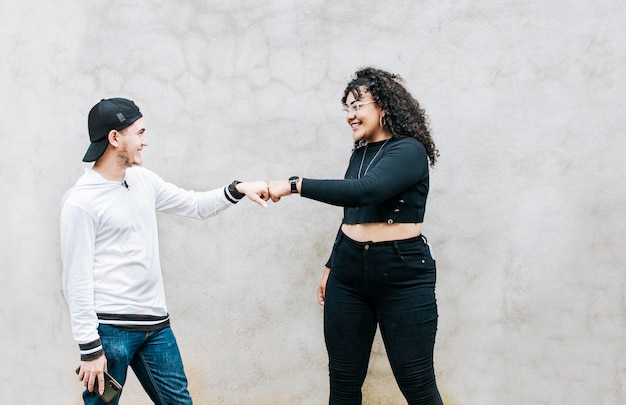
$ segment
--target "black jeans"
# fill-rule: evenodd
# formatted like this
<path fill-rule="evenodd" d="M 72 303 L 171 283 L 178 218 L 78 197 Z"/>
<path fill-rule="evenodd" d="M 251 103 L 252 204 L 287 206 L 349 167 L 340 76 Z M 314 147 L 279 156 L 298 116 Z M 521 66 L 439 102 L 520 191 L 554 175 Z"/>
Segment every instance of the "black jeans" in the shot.
<path fill-rule="evenodd" d="M 331 272 L 326 287 L 324 314 L 324 329 L 326 345 L 329 356 L 330 384 L 330 404 L 361 404 L 362 398 L 361 388 L 366 376 L 374 336 L 378 325 L 397 384 L 409 404 L 443 404 L 434 379 L 433 355 L 438 316 L 435 296 L 436 266 L 424 237 L 387 242 L 371 243 L 357 242 L 340 233 L 335 243 Z"/>

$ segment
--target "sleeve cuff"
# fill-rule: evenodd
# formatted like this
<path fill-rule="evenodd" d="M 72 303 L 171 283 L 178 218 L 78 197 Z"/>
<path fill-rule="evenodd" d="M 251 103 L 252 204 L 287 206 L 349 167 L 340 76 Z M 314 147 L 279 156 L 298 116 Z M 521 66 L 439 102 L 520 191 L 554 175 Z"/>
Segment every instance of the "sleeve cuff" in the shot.
<path fill-rule="evenodd" d="M 79 344 L 80 354 L 81 361 L 87 361 L 94 360 L 98 358 L 104 354 L 102 344 L 100 339 L 87 343 L 83 344 Z"/>
<path fill-rule="evenodd" d="M 224 192 L 226 197 L 231 203 L 235 204 L 239 202 L 239 201 L 246 195 L 239 192 L 236 187 L 237 183 L 238 184 L 242 182 L 235 180 L 229 185 L 224 188 Z"/>

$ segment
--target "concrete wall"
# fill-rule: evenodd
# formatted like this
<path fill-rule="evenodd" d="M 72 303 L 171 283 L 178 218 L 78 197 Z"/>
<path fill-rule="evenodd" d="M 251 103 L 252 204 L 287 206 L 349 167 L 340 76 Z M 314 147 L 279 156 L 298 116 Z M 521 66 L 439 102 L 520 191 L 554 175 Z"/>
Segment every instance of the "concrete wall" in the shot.
<path fill-rule="evenodd" d="M 328 0 L 134 1 L 4 0 L 0 5 L 0 230 L 2 281 L 0 285 L 0 404 L 78 404 L 81 390 L 72 371 L 79 361 L 61 291 L 58 226 L 60 198 L 83 171 L 82 156 L 87 146 L 86 119 L 89 108 L 103 97 L 124 96 L 135 100 L 145 114 L 150 145 L 144 152 L 144 165 L 178 185 L 201 190 L 220 187 L 234 179 L 269 180 L 291 176 L 338 177 L 343 174 L 351 148 L 351 134 L 338 103 L 347 80 L 358 67 L 372 65 L 401 74 L 427 111 L 442 158 L 433 173 L 425 230 L 438 255 L 440 323 L 436 353 L 437 380 L 447 404 L 616 404 L 626 402 L 625 178 L 626 36 L 623 1 L 332 1 Z M 198 404 L 326 404 L 327 374 L 320 308 L 314 294 L 342 210 L 292 196 L 264 210 L 247 200 L 205 223 L 160 215 L 162 256 L 169 306 L 190 380 L 190 389 Z M 364 390 L 367 404 L 402 404 L 379 339 Z M 121 404 L 149 404 L 136 380 L 130 379 Z"/>

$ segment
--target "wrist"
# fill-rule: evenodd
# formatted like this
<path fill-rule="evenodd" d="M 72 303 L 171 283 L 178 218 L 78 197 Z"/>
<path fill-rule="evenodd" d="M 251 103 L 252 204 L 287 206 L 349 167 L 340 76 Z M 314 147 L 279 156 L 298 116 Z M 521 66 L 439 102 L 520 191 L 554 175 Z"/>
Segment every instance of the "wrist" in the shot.
<path fill-rule="evenodd" d="M 300 178 L 297 176 L 293 176 L 289 178 L 289 179 L 291 194 L 298 193 L 299 193 L 298 186 L 299 181 L 300 183 Z"/>
<path fill-rule="evenodd" d="M 229 184 L 226 188 L 225 193 L 227 198 L 232 202 L 235 203 L 242 199 L 245 195 L 245 193 L 242 193 L 238 187 L 237 187 L 241 182 L 236 180 Z"/>
<path fill-rule="evenodd" d="M 101 357 L 104 353 L 101 340 L 99 338 L 94 341 L 82 344 L 79 344 L 80 356 L 81 361 L 90 361 L 95 360 Z"/>

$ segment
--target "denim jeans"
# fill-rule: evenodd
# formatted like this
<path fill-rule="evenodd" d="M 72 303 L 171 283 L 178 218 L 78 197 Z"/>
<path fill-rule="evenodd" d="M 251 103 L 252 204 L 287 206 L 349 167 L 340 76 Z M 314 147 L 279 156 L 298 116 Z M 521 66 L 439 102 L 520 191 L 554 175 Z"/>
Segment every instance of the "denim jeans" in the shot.
<path fill-rule="evenodd" d="M 98 329 L 107 361 L 108 372 L 121 384 L 125 383 L 128 366 L 132 368 L 135 374 L 152 401 L 157 405 L 174 405 L 193 404 L 187 388 L 187 380 L 183 367 L 182 361 L 174 334 L 169 326 L 160 330 L 147 332 L 127 331 L 108 325 L 100 325 Z M 95 394 L 84 390 L 83 397 L 85 405 L 102 405 L 107 404 Z M 108 404 L 117 405 L 121 394 Z"/>
<path fill-rule="evenodd" d="M 330 404 L 362 404 L 361 388 L 366 376 L 373 341 L 377 326 L 380 330 L 390 364 L 398 386 L 409 404 L 443 404 L 436 385 L 433 363 L 433 355 L 438 316 L 435 296 L 436 266 L 424 237 L 387 242 L 371 243 L 357 242 L 340 233 L 335 243 L 331 272 L 326 287 L 324 313 L 324 331 L 329 360 L 330 384 Z"/>

